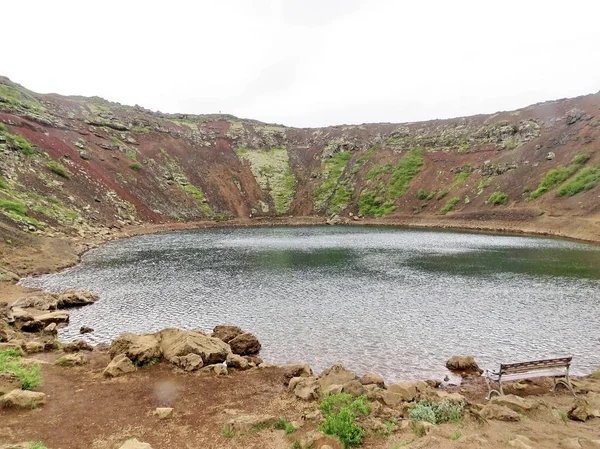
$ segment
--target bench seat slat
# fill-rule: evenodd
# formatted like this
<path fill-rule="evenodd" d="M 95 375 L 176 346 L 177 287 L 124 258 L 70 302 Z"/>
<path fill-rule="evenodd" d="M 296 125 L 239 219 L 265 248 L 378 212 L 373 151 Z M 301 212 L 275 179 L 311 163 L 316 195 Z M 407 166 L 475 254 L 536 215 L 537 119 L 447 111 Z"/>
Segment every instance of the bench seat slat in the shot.
<path fill-rule="evenodd" d="M 502 374 L 502 381 L 509 381 L 523 379 L 527 378 L 548 377 L 565 377 L 565 370 L 548 369 L 550 370 L 540 370 L 524 372 L 507 374 Z M 495 373 L 489 375 L 490 379 L 497 381 L 499 377 L 499 375 Z"/>

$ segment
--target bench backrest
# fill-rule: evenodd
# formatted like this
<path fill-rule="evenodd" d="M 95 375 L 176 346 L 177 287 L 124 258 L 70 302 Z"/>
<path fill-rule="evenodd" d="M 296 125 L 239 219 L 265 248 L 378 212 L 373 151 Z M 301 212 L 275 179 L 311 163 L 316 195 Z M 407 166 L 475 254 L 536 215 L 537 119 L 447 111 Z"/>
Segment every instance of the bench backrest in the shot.
<path fill-rule="evenodd" d="M 500 372 L 503 374 L 510 374 L 521 373 L 545 369 L 560 368 L 569 368 L 572 358 L 573 357 L 567 357 L 565 358 L 560 358 L 523 362 L 519 363 L 505 364 L 500 364 Z"/>

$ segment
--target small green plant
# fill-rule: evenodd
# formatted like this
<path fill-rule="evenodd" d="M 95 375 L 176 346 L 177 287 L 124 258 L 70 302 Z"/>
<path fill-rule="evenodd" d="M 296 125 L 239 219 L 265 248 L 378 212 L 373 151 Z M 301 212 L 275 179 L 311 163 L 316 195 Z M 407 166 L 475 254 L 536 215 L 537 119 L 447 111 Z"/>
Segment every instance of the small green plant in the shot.
<path fill-rule="evenodd" d="M 11 212 L 17 215 L 22 216 L 26 216 L 27 208 L 24 202 L 12 201 L 0 199 L 0 209 L 7 212 Z"/>
<path fill-rule="evenodd" d="M 138 162 L 134 162 L 128 166 L 132 170 L 136 171 L 140 171 L 142 167 L 142 165 Z"/>
<path fill-rule="evenodd" d="M 560 417 L 564 423 L 567 423 L 568 421 L 568 416 L 566 412 L 565 411 L 561 409 L 557 409 L 557 411 Z"/>
<path fill-rule="evenodd" d="M 68 169 L 61 164 L 56 162 L 57 161 L 51 161 L 46 164 L 49 169 L 54 173 L 66 179 L 70 179 L 71 175 L 71 174 Z"/>
<path fill-rule="evenodd" d="M 502 204 L 503 205 L 508 203 L 509 199 L 508 195 L 502 192 L 494 192 L 488 199 L 487 201 L 489 204 L 496 205 Z"/>
<path fill-rule="evenodd" d="M 295 440 L 292 446 L 292 449 L 302 449 L 302 447 L 301 443 L 299 439 L 295 439 Z"/>
<path fill-rule="evenodd" d="M 460 200 L 460 198 L 458 197 L 454 197 L 450 199 L 449 199 L 444 206 L 440 211 L 440 215 L 444 215 L 451 211 Z"/>
<path fill-rule="evenodd" d="M 436 425 L 451 421 L 460 422 L 462 418 L 462 413 L 465 406 L 465 402 L 459 402 L 455 403 L 450 401 L 432 402 L 422 400 L 411 407 L 409 411 L 409 417 L 413 422 L 426 421 Z"/>
<path fill-rule="evenodd" d="M 161 358 L 157 356 L 150 359 L 146 361 L 141 362 L 139 361 L 135 361 L 134 363 L 136 367 L 141 368 L 146 367 L 150 367 L 158 363 L 159 363 Z"/>
<path fill-rule="evenodd" d="M 8 188 L 8 184 L 4 178 L 0 175 L 0 190 L 7 190 Z"/>
<path fill-rule="evenodd" d="M 441 191 L 437 194 L 436 198 L 438 201 L 444 198 L 449 192 L 448 190 L 444 190 L 442 191 Z"/>
<path fill-rule="evenodd" d="M 350 394 L 341 393 L 333 395 L 326 395 L 319 406 L 325 417 L 325 421 L 319 428 L 324 434 L 337 436 L 344 448 L 362 444 L 365 432 L 366 431 L 354 422 L 358 414 L 367 415 L 371 412 L 366 396 L 361 396 L 355 399 Z"/>
<path fill-rule="evenodd" d="M 438 191 L 433 191 L 431 192 L 427 195 L 426 200 L 428 201 L 432 199 L 436 196 L 437 192 Z"/>
<path fill-rule="evenodd" d="M 275 424 L 274 427 L 275 429 L 284 430 L 287 435 L 294 433 L 297 429 L 290 423 L 284 418 L 280 418 Z"/>
<path fill-rule="evenodd" d="M 232 438 L 233 436 L 232 430 L 230 424 L 226 424 L 223 429 L 221 434 L 227 438 Z"/>
<path fill-rule="evenodd" d="M 451 441 L 455 441 L 459 439 L 462 435 L 460 431 L 457 431 L 453 433 L 450 438 Z"/>
<path fill-rule="evenodd" d="M 393 431 L 393 430 L 397 424 L 398 420 L 395 418 L 393 418 L 393 419 L 384 423 L 386 427 L 386 434 L 390 436 Z"/>
<path fill-rule="evenodd" d="M 427 193 L 424 189 L 420 189 L 417 194 L 417 198 L 420 200 L 424 200 L 427 199 L 428 194 Z"/>
<path fill-rule="evenodd" d="M 43 444 L 44 443 L 31 441 L 30 443 L 29 441 L 30 449 L 49 449 Z"/>
<path fill-rule="evenodd" d="M 426 430 L 424 425 L 418 422 L 413 421 L 411 424 L 411 428 L 416 437 L 420 437 L 424 436 L 426 434 Z"/>
<path fill-rule="evenodd" d="M 470 178 L 471 173 L 467 171 L 463 171 L 458 173 L 456 179 L 454 183 L 452 184 L 451 189 L 459 185 L 465 181 L 469 176 Z"/>
<path fill-rule="evenodd" d="M 21 380 L 22 390 L 32 390 L 41 384 L 40 365 L 27 366 L 22 364 L 21 361 L 22 357 L 19 351 L 11 349 L 0 352 L 0 373 L 8 372 L 13 374 Z"/>
<path fill-rule="evenodd" d="M 528 186 L 525 186 L 523 189 L 522 193 L 525 194 L 530 192 L 531 190 L 532 189 Z"/>

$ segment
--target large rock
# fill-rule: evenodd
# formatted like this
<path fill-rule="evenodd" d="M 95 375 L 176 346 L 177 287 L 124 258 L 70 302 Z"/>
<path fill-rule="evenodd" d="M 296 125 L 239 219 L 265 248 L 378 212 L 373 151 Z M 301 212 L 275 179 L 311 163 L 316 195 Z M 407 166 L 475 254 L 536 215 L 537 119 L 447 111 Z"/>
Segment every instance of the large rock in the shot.
<path fill-rule="evenodd" d="M 249 355 L 258 354 L 261 348 L 261 345 L 258 339 L 251 333 L 246 332 L 241 334 L 240 334 L 228 342 L 232 352 L 235 354 L 242 355 L 242 356 Z"/>
<path fill-rule="evenodd" d="M 219 339 L 211 337 L 199 331 L 186 331 L 178 329 L 165 329 L 156 334 L 160 341 L 160 348 L 165 358 L 169 361 L 175 357 L 185 356 L 189 354 L 198 354 L 202 359 L 204 365 L 216 364 L 224 362 L 231 351 L 230 346 Z"/>
<path fill-rule="evenodd" d="M 0 400 L 4 407 L 33 408 L 46 403 L 46 393 L 30 391 L 17 389 L 10 392 L 1 397 Z"/>
<path fill-rule="evenodd" d="M 104 377 L 116 377 L 124 374 L 129 373 L 136 371 L 136 368 L 132 361 L 124 354 L 116 355 L 103 372 Z"/>
<path fill-rule="evenodd" d="M 93 347 L 89 344 L 83 340 L 76 340 L 74 341 L 66 344 L 62 346 L 63 351 L 69 353 L 83 351 L 93 351 Z"/>
<path fill-rule="evenodd" d="M 293 378 L 290 382 L 289 386 L 296 396 L 301 399 L 307 401 L 317 400 L 319 397 L 320 385 L 317 379 L 311 376 L 312 377 L 301 377 Z"/>
<path fill-rule="evenodd" d="M 12 307 L 25 308 L 34 308 L 40 310 L 53 310 L 71 307 L 82 306 L 94 303 L 98 300 L 98 296 L 88 291 L 78 290 L 68 290 L 62 294 L 56 294 L 45 292 L 37 292 L 21 298 L 14 303 Z"/>
<path fill-rule="evenodd" d="M 522 398 L 518 396 L 510 394 L 510 395 L 496 396 L 490 400 L 490 404 L 495 404 L 506 407 L 518 413 L 524 414 L 527 412 L 532 410 L 538 406 L 538 403 L 531 400 Z"/>
<path fill-rule="evenodd" d="M 24 331 L 31 332 L 35 332 L 40 331 L 47 327 L 49 324 L 54 323 L 58 325 L 64 325 L 68 324 L 69 320 L 69 313 L 62 311 L 55 311 L 33 316 L 32 319 L 25 321 L 26 320 L 21 320 L 20 328 Z"/>
<path fill-rule="evenodd" d="M 250 368 L 250 365 L 247 359 L 237 354 L 229 353 L 226 360 L 227 367 L 240 370 L 245 370 Z"/>
<path fill-rule="evenodd" d="M 467 373 L 480 373 L 484 370 L 481 370 L 475 361 L 474 356 L 470 355 L 455 355 L 450 358 L 446 363 L 446 367 L 451 371 Z"/>
<path fill-rule="evenodd" d="M 21 389 L 22 384 L 20 379 L 12 373 L 8 372 L 2 372 L 0 375 L 0 396 L 4 395 L 14 390 Z"/>
<path fill-rule="evenodd" d="M 190 353 L 184 356 L 176 356 L 172 357 L 169 361 L 183 370 L 188 372 L 195 371 L 203 367 L 204 363 L 201 356 L 197 354 Z"/>
<path fill-rule="evenodd" d="M 589 404 L 587 400 L 581 397 L 575 398 L 575 400 L 571 408 L 568 412 L 568 417 L 572 420 L 581 421 L 585 422 L 589 418 L 594 416 L 594 412 L 591 405 Z"/>
<path fill-rule="evenodd" d="M 386 405 L 389 407 L 394 408 L 398 406 L 404 402 L 402 394 L 396 393 L 388 390 L 384 390 L 376 393 L 377 397 Z"/>
<path fill-rule="evenodd" d="M 15 320 L 14 317 L 12 309 L 8 305 L 8 303 L 4 302 L 0 302 L 0 322 L 4 322 L 8 324 L 13 324 Z"/>
<path fill-rule="evenodd" d="M 250 431 L 255 428 L 265 426 L 272 426 L 277 420 L 276 416 L 268 415 L 244 415 L 246 414 L 234 417 L 227 421 L 226 426 L 232 435 L 239 435 Z"/>
<path fill-rule="evenodd" d="M 385 383 L 384 379 L 380 376 L 372 373 L 367 373 L 359 379 L 362 385 L 376 385 L 381 388 L 385 388 Z"/>
<path fill-rule="evenodd" d="M 318 381 L 322 390 L 325 390 L 328 386 L 333 385 L 339 385 L 341 386 L 353 380 L 355 380 L 358 378 L 354 372 L 348 370 L 341 365 L 333 365 L 333 366 L 325 370 L 319 377 Z"/>
<path fill-rule="evenodd" d="M 289 364 L 282 367 L 286 380 L 290 381 L 289 380 L 295 377 L 308 377 L 313 375 L 312 370 L 308 364 Z"/>
<path fill-rule="evenodd" d="M 81 366 L 87 363 L 88 361 L 85 355 L 81 353 L 73 353 L 71 354 L 67 354 L 63 356 L 56 360 L 55 364 L 61 366 L 70 367 L 77 366 Z"/>
<path fill-rule="evenodd" d="M 26 353 L 30 354 L 42 352 L 46 349 L 46 345 L 45 343 L 40 341 L 33 340 L 31 341 L 27 341 L 24 346 L 24 349 Z"/>
<path fill-rule="evenodd" d="M 213 330 L 212 337 L 217 338 L 227 343 L 239 335 L 244 333 L 242 329 L 237 326 L 227 325 L 217 325 Z"/>
<path fill-rule="evenodd" d="M 354 397 L 358 397 L 366 393 L 366 390 L 364 386 L 357 380 L 353 380 L 343 385 L 342 390 L 345 393 L 349 394 Z"/>
<path fill-rule="evenodd" d="M 513 422 L 521 420 L 521 416 L 516 412 L 507 407 L 495 404 L 490 403 L 485 406 L 480 412 L 482 416 L 488 419 L 491 419 L 503 421 L 511 421 Z"/>
<path fill-rule="evenodd" d="M 116 355 L 125 354 L 130 360 L 139 365 L 144 365 L 161 356 L 161 349 L 159 341 L 155 335 L 149 334 L 140 335 L 131 333 L 126 333 L 118 337 L 111 343 L 109 351 L 110 356 L 114 358 Z"/>
<path fill-rule="evenodd" d="M 118 449 L 152 449 L 152 447 L 150 444 L 142 442 L 134 438 L 135 439 L 130 439 L 124 442 L 124 444 Z"/>
<path fill-rule="evenodd" d="M 389 386 L 387 390 L 391 393 L 399 394 L 402 398 L 403 401 L 409 402 L 414 400 L 417 396 L 417 389 L 415 384 L 407 382 L 399 382 Z"/>

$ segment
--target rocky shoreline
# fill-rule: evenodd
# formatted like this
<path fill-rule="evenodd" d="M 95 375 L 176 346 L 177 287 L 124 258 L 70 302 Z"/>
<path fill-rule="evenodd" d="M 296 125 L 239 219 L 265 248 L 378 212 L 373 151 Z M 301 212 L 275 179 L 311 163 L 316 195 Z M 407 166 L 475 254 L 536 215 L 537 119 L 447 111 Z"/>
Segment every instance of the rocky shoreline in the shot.
<path fill-rule="evenodd" d="M 579 397 L 574 399 L 563 393 L 535 395 L 537 389 L 546 387 L 548 378 L 540 383 L 518 382 L 504 387 L 511 393 L 488 401 L 472 400 L 474 394 L 482 395 L 480 370 L 472 356 L 455 356 L 446 363 L 450 370 L 462 372 L 465 386 L 441 386 L 439 381 L 399 382 L 389 385 L 380 376 L 370 373 L 361 377 L 340 365 L 334 365 L 317 376 L 307 364 L 296 364 L 279 366 L 263 362 L 259 355 L 261 344 L 253 334 L 231 325 L 216 326 L 210 335 L 198 330 L 165 329 L 151 334 L 126 333 L 114 339 L 110 345 L 102 344 L 93 347 L 81 340 L 62 345 L 56 338 L 58 328 L 69 325 L 68 309 L 92 304 L 100 298 L 89 292 L 71 290 L 60 294 L 34 292 L 19 299 L 11 305 L 0 303 L 0 354 L 11 363 L 21 363 L 23 371 L 8 368 L 0 374 L 0 413 L 20 413 L 23 418 L 54 401 L 52 392 L 37 391 L 39 387 L 21 374 L 30 366 L 45 373 L 48 356 L 55 367 L 79 369 L 79 378 L 91 374 L 97 379 L 103 378 L 106 388 L 141 373 L 151 377 L 155 364 L 168 369 L 170 382 L 176 383 L 184 376 L 194 375 L 197 382 L 212 378 L 223 378 L 226 384 L 244 373 L 258 378 L 268 372 L 276 372 L 281 386 L 277 394 L 287 401 L 305 409 L 300 416 L 284 425 L 276 414 L 232 411 L 219 418 L 219 426 L 227 438 L 243 440 L 259 430 L 284 426 L 280 444 L 268 447 L 319 448 L 323 449 L 347 447 L 374 438 L 414 435 L 406 447 L 437 447 L 445 428 L 453 420 L 435 415 L 442 409 L 453 410 L 462 427 L 468 423 L 517 423 L 540 419 L 548 420 L 561 419 L 587 426 L 600 416 L 600 367 L 593 375 L 573 381 Z M 329 427 L 327 422 L 338 418 L 344 408 L 357 407 L 365 412 L 351 412 L 351 424 L 360 437 L 351 444 L 344 433 Z M 561 439 L 561 447 L 597 447 L 598 440 L 581 436 L 587 432 L 586 427 L 577 438 Z M 467 447 L 494 447 L 485 433 L 466 438 L 456 437 Z M 109 447 L 124 449 L 160 448 L 130 437 Z M 508 446 L 524 448 L 543 447 L 527 436 L 517 435 L 508 441 Z M 174 408 L 160 406 L 151 413 L 158 420 L 173 420 Z M 551 405 L 555 397 L 571 405 L 564 410 Z M 6 448 L 34 448 L 28 443 L 15 444 L 13 440 Z M 347 405 L 335 405 L 332 413 L 330 401 L 340 401 Z M 468 385 L 478 385 L 473 392 Z"/>

